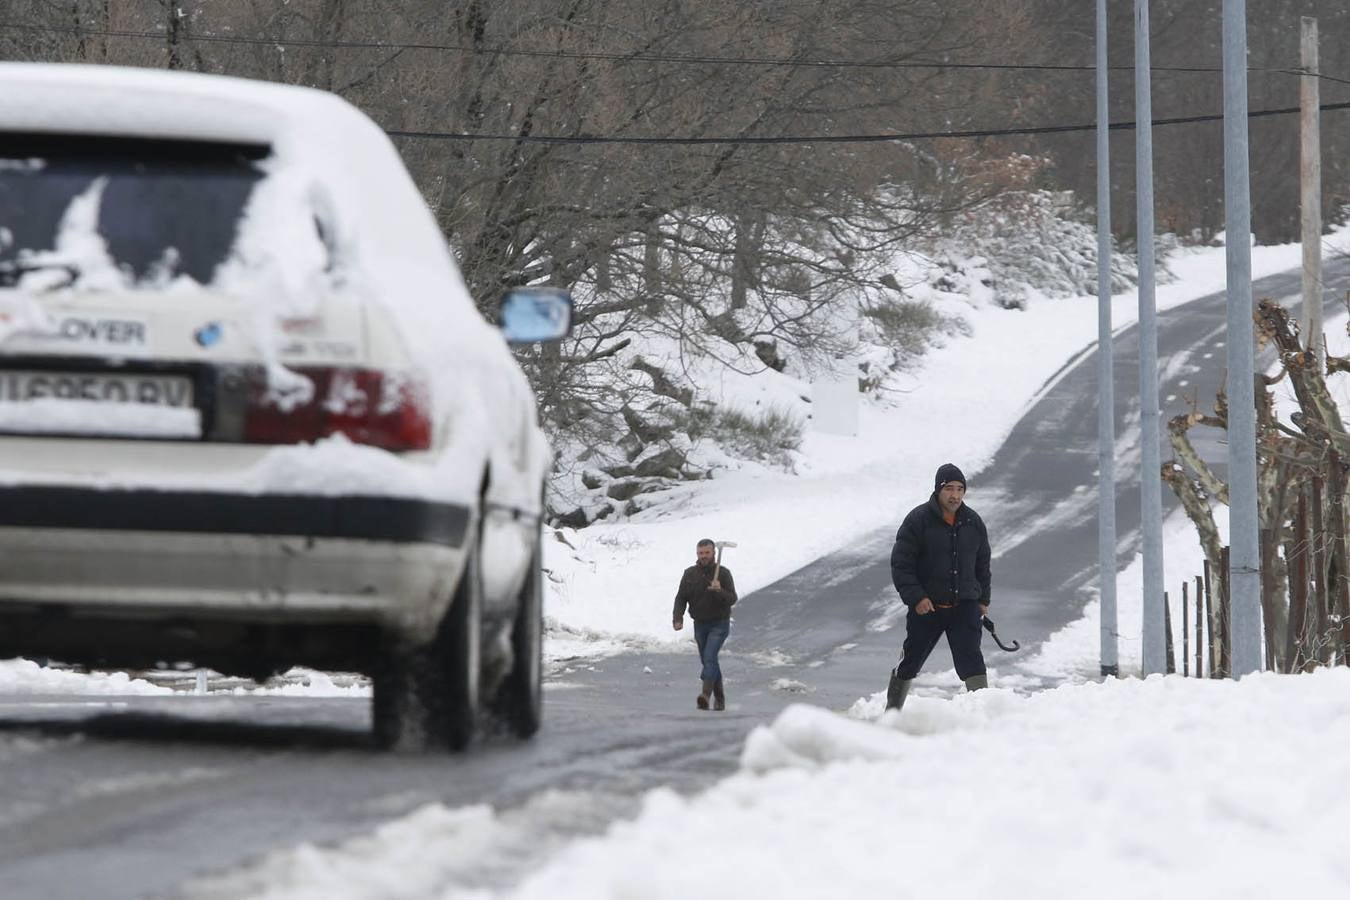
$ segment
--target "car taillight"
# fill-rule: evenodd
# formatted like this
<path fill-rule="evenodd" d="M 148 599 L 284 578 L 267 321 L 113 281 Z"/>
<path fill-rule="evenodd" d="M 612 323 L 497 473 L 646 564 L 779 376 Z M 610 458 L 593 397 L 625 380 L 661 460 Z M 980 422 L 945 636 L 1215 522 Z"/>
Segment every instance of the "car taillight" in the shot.
<path fill-rule="evenodd" d="M 403 373 L 360 368 L 326 367 L 288 367 L 288 371 L 309 380 L 313 391 L 281 392 L 261 371 L 251 381 L 243 420 L 243 440 L 252 443 L 301 443 L 341 433 L 354 442 L 392 450 L 423 450 L 431 447 L 431 425 L 426 385 Z"/>

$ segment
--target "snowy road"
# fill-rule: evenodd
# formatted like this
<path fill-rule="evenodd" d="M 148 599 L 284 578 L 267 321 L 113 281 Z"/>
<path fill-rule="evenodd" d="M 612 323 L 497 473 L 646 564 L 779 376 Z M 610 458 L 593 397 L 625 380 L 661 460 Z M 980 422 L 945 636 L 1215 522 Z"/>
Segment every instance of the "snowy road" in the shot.
<path fill-rule="evenodd" d="M 458 884 L 507 885 L 568 837 L 631 812 L 642 790 L 664 783 L 688 791 L 733 771 L 746 732 L 799 699 L 837 710 L 882 687 L 901 638 L 886 561 L 891 535 L 887 530 L 744 599 L 726 658 L 731 708 L 726 714 L 699 713 L 692 707 L 697 675 L 692 653 L 633 655 L 581 664 L 550 679 L 545 729 L 532 744 L 487 740 L 462 757 L 419 758 L 379 754 L 369 746 L 367 701 L 359 698 L 124 696 L 113 698 L 20 696 L 0 700 L 0 879 L 6 897 L 238 896 L 244 883 L 192 880 L 228 870 L 302 841 L 326 842 L 359 835 L 432 800 L 453 807 L 484 802 L 521 821 L 517 841 L 459 862 Z M 1095 564 L 1096 358 L 1089 352 L 1039 399 L 986 471 L 971 477 L 970 503 L 988 519 L 996 548 L 994 614 L 1002 634 L 1032 645 L 1077 616 Z M 1166 370 L 1165 415 L 1175 414 L 1193 392 L 1208 406 L 1223 372 L 1223 297 L 1215 295 L 1162 314 L 1160 358 Z M 1137 392 L 1133 327 L 1117 338 L 1118 432 L 1124 445 L 1137 437 L 1138 414 L 1127 401 Z M 1123 463 L 1118 504 L 1123 562 L 1135 549 L 1138 514 L 1135 472 Z M 1255 295 L 1284 296 L 1298 291 L 1296 274 L 1258 281 Z M 1342 295 L 1348 280 L 1344 262 L 1327 264 L 1327 296 Z M 989 651 L 995 674 L 1011 672 L 1007 655 Z M 950 665 L 941 647 L 929 669 Z M 939 678 L 927 690 L 946 689 Z"/>

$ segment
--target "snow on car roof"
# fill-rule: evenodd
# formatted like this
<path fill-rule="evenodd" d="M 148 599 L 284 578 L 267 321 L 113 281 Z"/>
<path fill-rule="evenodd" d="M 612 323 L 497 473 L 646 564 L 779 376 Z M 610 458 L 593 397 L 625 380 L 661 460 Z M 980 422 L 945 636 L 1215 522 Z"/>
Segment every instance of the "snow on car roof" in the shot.
<path fill-rule="evenodd" d="M 0 63 L 0 131 L 269 144 L 273 155 L 263 162 L 271 186 L 257 199 L 240 248 L 247 261 L 256 247 L 282 253 L 297 237 L 284 231 L 276 212 L 303 205 L 330 214 L 353 280 L 391 311 L 415 355 L 423 335 L 465 331 L 481 340 L 490 329 L 475 309 L 439 228 L 387 135 L 359 109 L 336 95 L 316 89 L 214 75 L 83 64 Z M 441 341 L 421 348 L 429 354 L 445 351 Z"/>
<path fill-rule="evenodd" d="M 287 132 L 344 118 L 357 120 L 357 127 L 367 123 L 353 108 L 328 93 L 306 88 L 222 76 L 109 66 L 26 63 L 0 63 L 0 81 L 7 87 L 0 95 L 0 130 L 261 143 L 271 143 Z"/>

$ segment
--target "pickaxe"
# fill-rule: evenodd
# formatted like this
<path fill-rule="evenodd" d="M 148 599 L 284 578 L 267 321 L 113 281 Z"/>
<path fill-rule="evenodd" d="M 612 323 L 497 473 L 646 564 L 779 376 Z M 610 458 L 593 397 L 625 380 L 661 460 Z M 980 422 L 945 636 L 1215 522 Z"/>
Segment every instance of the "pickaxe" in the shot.
<path fill-rule="evenodd" d="M 716 563 L 713 576 L 711 581 L 712 585 L 719 585 L 718 577 L 720 573 L 720 566 L 723 550 L 726 548 L 734 548 L 738 546 L 736 542 L 732 541 L 716 541 L 715 545 L 717 549 L 717 554 Z"/>

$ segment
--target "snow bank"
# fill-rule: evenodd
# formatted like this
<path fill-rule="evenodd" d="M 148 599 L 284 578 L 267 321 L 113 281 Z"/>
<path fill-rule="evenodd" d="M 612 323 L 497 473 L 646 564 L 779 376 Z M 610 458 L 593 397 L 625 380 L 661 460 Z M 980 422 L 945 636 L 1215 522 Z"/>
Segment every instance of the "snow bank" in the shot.
<path fill-rule="evenodd" d="M 537 825 L 545 818 L 554 845 L 592 822 L 585 798 L 557 796 L 505 814 L 479 806 L 454 810 L 432 805 L 337 847 L 280 851 L 252 870 L 221 880 L 222 895 L 279 898 L 451 897 L 570 898 L 660 898 L 975 897 L 1001 896 L 1132 898 L 1168 894 L 1205 897 L 1340 896 L 1350 890 L 1350 873 L 1343 865 L 1340 788 L 1350 777 L 1350 759 L 1338 751 L 1350 740 L 1350 670 L 1336 668 L 1307 675 L 1255 675 L 1238 682 L 1156 677 L 1064 686 L 1028 696 L 995 689 L 943 699 L 912 697 L 903 712 L 864 722 L 808 706 L 792 706 L 746 740 L 741 772 L 688 799 L 664 788 L 647 793 L 635 818 L 612 825 L 600 836 L 567 841 L 546 864 L 499 894 L 489 886 L 519 869 L 523 841 L 545 842 Z"/>
<path fill-rule="evenodd" d="M 84 674 L 67 670 L 41 667 L 28 659 L 0 660 L 0 696 L 65 694 L 82 695 L 169 694 L 172 690 L 141 679 L 135 679 L 122 672 Z"/>
<path fill-rule="evenodd" d="M 348 842 L 339 853 L 307 844 L 266 858 L 250 870 L 230 876 L 203 880 L 189 889 L 189 897 L 251 897 L 257 900 L 330 900 L 335 897 L 380 900 L 409 900 L 434 896 L 446 872 L 475 858 L 492 845 L 501 830 L 488 806 L 474 806 L 450 810 L 438 804 L 426 805 L 407 817 L 387 823 L 368 836 Z"/>
<path fill-rule="evenodd" d="M 1337 895 L 1350 889 L 1339 843 L 1341 811 L 1333 790 L 1350 776 L 1350 762 L 1335 750 L 1350 738 L 1350 670 L 1333 670 L 1306 676 L 1258 675 L 1238 683 L 1162 677 L 1070 686 L 1024 698 L 997 689 L 947 700 L 919 699 L 873 726 L 807 707 L 792 707 L 746 742 L 743 773 L 688 801 L 664 790 L 652 793 L 637 820 L 614 826 L 603 839 L 580 842 L 527 880 L 512 897 L 662 897 L 994 896 L 1010 889 L 1045 897 L 1184 895 L 1262 897 L 1276 893 Z"/>
<path fill-rule="evenodd" d="M 265 695 L 288 696 L 368 698 L 373 694 L 368 678 L 348 675 L 343 678 L 344 683 L 338 683 L 325 672 L 297 666 L 271 681 L 266 686 L 246 685 L 233 687 L 229 692 L 236 695 Z"/>

